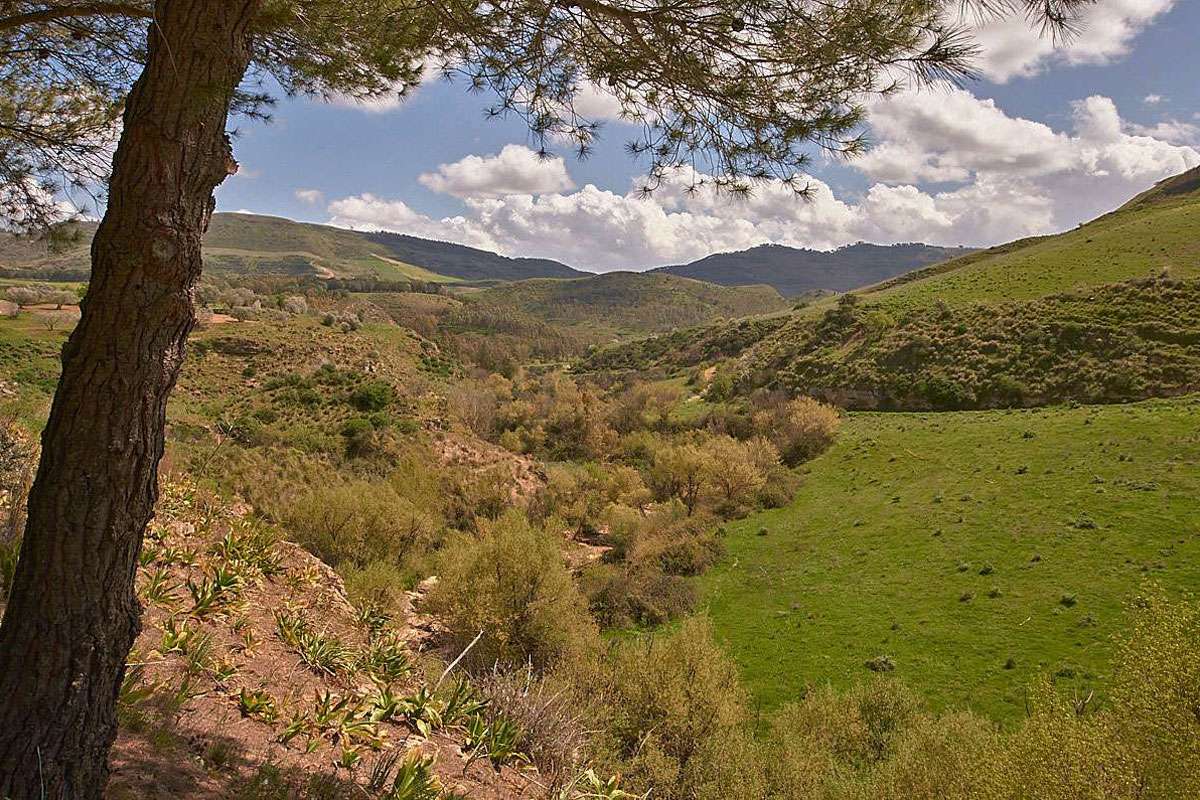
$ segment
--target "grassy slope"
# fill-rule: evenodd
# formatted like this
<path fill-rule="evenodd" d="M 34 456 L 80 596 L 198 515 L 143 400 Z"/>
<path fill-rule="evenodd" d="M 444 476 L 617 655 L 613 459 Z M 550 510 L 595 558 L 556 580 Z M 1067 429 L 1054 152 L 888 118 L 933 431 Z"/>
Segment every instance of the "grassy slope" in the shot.
<path fill-rule="evenodd" d="M 1174 591 L 1200 589 L 1200 400 L 1195 397 L 1122 406 L 1039 409 L 1034 411 L 851 415 L 835 448 L 817 460 L 794 504 L 728 525 L 728 555 L 704 580 L 709 612 L 742 668 L 748 686 L 765 706 L 773 707 L 797 695 L 808 684 L 846 684 L 868 675 L 864 661 L 884 653 L 896 659 L 896 675 L 922 692 L 938 707 L 969 707 L 1002 720 L 1023 714 L 1023 691 L 1035 672 L 1075 666 L 1078 676 L 1067 685 L 1102 685 L 1122 605 L 1149 578 Z M 1072 526 L 1086 513 L 1099 525 L 1091 530 Z M 1077 595 L 1078 604 L 1070 609 L 1059 602 L 1064 593 Z M 989 564 L 995 574 L 979 574 Z"/>
<path fill-rule="evenodd" d="M 262 215 L 231 213 L 216 213 L 204 240 L 205 268 L 211 273 L 265 275 L 314 275 L 344 278 L 371 278 L 388 281 L 418 280 L 428 282 L 457 283 L 462 279 L 452 276 L 464 270 L 477 279 L 495 278 L 512 279 L 545 273 L 546 265 L 505 258 L 482 251 L 439 242 L 384 236 Z M 96 223 L 72 225 L 79 238 L 51 252 L 45 242 L 0 235 L 0 268 L 18 268 L 86 275 L 89 270 L 89 247 Z M 426 267 L 421 257 L 439 258 L 457 267 L 440 271 Z M 401 246 L 419 255 L 408 258 L 394 248 Z"/>
<path fill-rule="evenodd" d="M 1200 198 L 1190 195 L 1155 203 L 1130 206 L 1060 235 L 1015 243 L 964 257 L 912 275 L 921 279 L 893 282 L 861 292 L 865 301 L 879 301 L 892 308 L 911 308 L 940 300 L 950 305 L 1009 300 L 1026 300 L 1080 287 L 1111 283 L 1168 271 L 1174 277 L 1200 276 Z"/>
<path fill-rule="evenodd" d="M 548 322 L 583 328 L 613 335 L 664 332 L 674 328 L 711 322 L 719 318 L 742 317 L 782 310 L 789 304 L 773 289 L 765 286 L 728 287 L 662 274 L 625 273 L 621 272 L 580 279 L 538 279 L 511 284 L 476 293 L 472 300 L 496 309 L 509 310 Z"/>

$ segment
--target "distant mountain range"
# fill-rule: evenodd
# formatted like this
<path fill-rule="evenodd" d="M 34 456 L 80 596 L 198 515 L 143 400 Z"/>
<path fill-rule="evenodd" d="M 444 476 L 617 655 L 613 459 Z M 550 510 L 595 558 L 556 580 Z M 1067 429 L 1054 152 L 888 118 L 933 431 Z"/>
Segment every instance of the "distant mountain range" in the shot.
<path fill-rule="evenodd" d="M 538 278 L 580 278 L 592 275 L 553 260 L 538 258 L 514 258 L 463 245 L 386 232 L 364 232 L 264 215 L 217 213 L 204 240 L 205 270 L 211 274 L 312 276 L 327 279 L 372 279 L 382 281 L 420 281 L 442 283 L 496 284 Z M 728 286 L 771 286 L 784 296 L 851 290 L 873 284 L 971 251 L 918 244 L 885 245 L 857 244 L 829 252 L 766 245 L 739 252 L 715 254 L 687 265 L 662 267 L 653 271 Z M 29 273 L 31 279 L 86 280 L 90 264 L 89 247 L 96 223 L 70 223 L 74 237 L 60 237 L 59 246 L 52 249 L 46 243 L 0 235 L 0 271 Z"/>
<path fill-rule="evenodd" d="M 685 265 L 661 267 L 657 271 L 728 286 L 763 284 L 772 286 L 785 296 L 834 291 L 843 292 L 870 285 L 934 263 L 961 256 L 971 251 L 965 248 L 947 248 L 913 243 L 888 246 L 860 243 L 830 251 L 820 251 L 768 244 L 737 252 L 715 254 Z"/>
<path fill-rule="evenodd" d="M 578 278 L 590 275 L 551 259 L 506 257 L 487 251 L 452 243 L 423 239 L 407 235 L 387 232 L 364 234 L 368 239 L 387 248 L 403 261 L 418 265 L 430 271 L 467 280 L 489 280 L 510 281 L 534 278 Z"/>
<path fill-rule="evenodd" d="M 329 279 L 373 279 L 385 281 L 421 281 L 443 283 L 475 282 L 492 283 L 537 278 L 570 278 L 590 275 L 549 259 L 511 258 L 471 247 L 398 234 L 357 231 L 263 215 L 215 213 L 203 243 L 206 272 L 227 274 L 312 276 Z M 56 276 L 85 281 L 90 269 L 90 244 L 96 223 L 69 223 L 74 237 L 64 237 L 67 243 L 51 249 L 47 243 L 0 234 L 0 269 L 28 271 L 45 280 Z"/>

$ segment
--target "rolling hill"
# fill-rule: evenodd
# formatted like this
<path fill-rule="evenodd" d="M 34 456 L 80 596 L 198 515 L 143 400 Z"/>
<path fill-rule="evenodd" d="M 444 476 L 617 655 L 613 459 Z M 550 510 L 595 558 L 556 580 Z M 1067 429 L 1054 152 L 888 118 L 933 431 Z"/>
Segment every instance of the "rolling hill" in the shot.
<path fill-rule="evenodd" d="M 686 265 L 663 267 L 655 271 L 730 286 L 764 284 L 772 286 L 785 296 L 792 297 L 810 293 L 846 291 L 877 283 L 920 267 L 960 256 L 965 252 L 963 248 L 945 248 L 919 244 L 899 244 L 888 246 L 859 243 L 828 252 L 768 244 L 737 252 L 714 254 Z"/>
<path fill-rule="evenodd" d="M 575 277 L 585 274 L 551 260 L 510 258 L 479 249 L 396 234 L 362 232 L 262 215 L 231 213 L 217 213 L 204 240 L 205 267 L 213 274 L 313 276 L 321 278 L 362 278 L 386 281 L 416 281 L 440 283 L 502 281 L 544 277 Z M 14 274 L 24 270 L 37 279 L 86 280 L 89 270 L 89 246 L 97 224 L 85 222 L 66 225 L 57 247 L 51 248 L 46 242 L 0 236 L 0 268 Z"/>
<path fill-rule="evenodd" d="M 892 309 L 910 308 L 938 301 L 950 305 L 1031 299 L 1078 288 L 1101 285 L 1165 273 L 1176 278 L 1196 277 L 1200 274 L 1200 167 L 1161 182 L 1116 210 L 1066 233 L 1026 239 L 969 254 L 859 291 L 864 301 L 878 301 Z"/>
<path fill-rule="evenodd" d="M 701 325 L 725 318 L 736 318 L 781 311 L 789 307 L 788 302 L 774 289 L 768 286 L 727 287 L 666 274 L 614 272 L 590 277 L 566 280 L 542 279 L 516 282 L 478 292 L 471 298 L 474 303 L 495 313 L 520 315 L 575 329 L 582 329 L 611 337 L 665 332 L 678 327 Z"/>
<path fill-rule="evenodd" d="M 1059 401 L 1112 402 L 1175 394 L 1200 387 L 1200 367 L 1192 356 L 1200 329 L 1194 310 L 1200 287 L 1200 169 L 1166 180 L 1113 212 L 1066 233 L 1010 243 L 922 269 L 835 300 L 821 300 L 769 325 L 716 325 L 618 346 L 596 354 L 583 364 L 583 369 L 679 369 L 733 358 L 744 388 L 765 386 L 825 397 L 853 408 L 945 409 L 1037 405 Z"/>

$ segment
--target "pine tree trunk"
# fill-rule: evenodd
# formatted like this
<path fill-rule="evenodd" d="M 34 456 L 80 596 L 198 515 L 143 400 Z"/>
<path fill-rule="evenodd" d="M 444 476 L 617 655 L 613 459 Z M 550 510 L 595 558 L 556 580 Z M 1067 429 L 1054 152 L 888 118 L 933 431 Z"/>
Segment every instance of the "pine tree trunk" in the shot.
<path fill-rule="evenodd" d="M 185 339 L 194 325 L 193 289 L 201 271 L 200 240 L 213 211 L 213 189 L 236 169 L 225 132 L 229 105 L 250 61 L 250 22 L 262 0 L 159 0 L 149 34 L 148 62 L 128 97 L 105 215 L 92 244 L 92 278 L 79 323 L 63 349 L 61 378 L 43 436 L 41 461 L 29 495 L 27 527 L 16 574 L 0 633 L 0 797 L 16 800 L 100 799 L 106 782 L 108 753 L 116 734 L 115 707 L 127 657 L 138 632 L 140 608 L 133 589 L 137 558 L 157 496 L 157 469 L 164 447 L 165 406 L 183 360 Z"/>

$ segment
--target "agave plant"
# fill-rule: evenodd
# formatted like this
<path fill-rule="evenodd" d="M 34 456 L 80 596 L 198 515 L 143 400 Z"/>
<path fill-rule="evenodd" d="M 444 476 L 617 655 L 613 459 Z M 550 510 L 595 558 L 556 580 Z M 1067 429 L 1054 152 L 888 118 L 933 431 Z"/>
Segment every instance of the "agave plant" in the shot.
<path fill-rule="evenodd" d="M 218 566 L 211 576 L 203 576 L 199 582 L 188 579 L 186 584 L 193 601 L 192 615 L 200 618 L 222 611 L 239 597 L 243 584 L 241 577 L 224 566 Z"/>
<path fill-rule="evenodd" d="M 176 617 L 167 617 L 163 624 L 163 632 L 159 650 L 163 655 L 174 653 L 182 654 L 186 652 L 189 641 L 194 634 L 194 630 L 188 627 L 186 621 L 177 624 Z"/>
<path fill-rule="evenodd" d="M 460 725 L 463 721 L 479 715 L 487 706 L 487 702 L 478 698 L 468 681 L 460 677 L 454 684 L 446 696 L 442 712 L 442 721 L 445 726 L 450 727 Z"/>
<path fill-rule="evenodd" d="M 426 686 L 421 686 L 414 695 L 404 698 L 401 707 L 401 715 L 423 736 L 427 738 L 431 736 L 433 731 L 443 727 L 443 708 Z"/>
<path fill-rule="evenodd" d="M 277 716 L 276 706 L 273 697 L 266 691 L 261 689 L 248 692 L 245 688 L 241 688 L 237 697 L 238 707 L 243 716 L 259 718 L 269 722 Z"/>
<path fill-rule="evenodd" d="M 148 576 L 142 594 L 147 602 L 165 606 L 172 605 L 176 599 L 174 591 L 179 585 L 171 580 L 170 574 L 165 567 L 160 567 Z"/>
<path fill-rule="evenodd" d="M 382 759 L 371 782 L 381 788 L 386 787 L 380 794 L 381 800 L 438 800 L 441 790 L 440 784 L 434 772 L 434 759 L 428 756 L 414 755 L 396 764 L 398 754 L 389 759 Z M 394 767 L 394 771 L 388 784 L 388 775 Z"/>
<path fill-rule="evenodd" d="M 373 640 L 359 658 L 359 667 L 368 673 L 377 683 L 390 683 L 398 680 L 413 671 L 403 642 L 397 635 L 387 635 Z"/>

